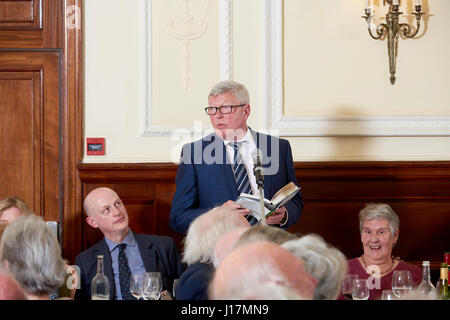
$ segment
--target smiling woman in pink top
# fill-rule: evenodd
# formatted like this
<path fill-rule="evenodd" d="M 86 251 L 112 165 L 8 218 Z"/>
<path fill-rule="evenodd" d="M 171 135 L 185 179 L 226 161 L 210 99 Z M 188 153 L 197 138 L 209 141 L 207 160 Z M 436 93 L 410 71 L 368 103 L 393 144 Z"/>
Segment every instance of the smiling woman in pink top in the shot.
<path fill-rule="evenodd" d="M 371 203 L 359 212 L 359 221 L 361 240 L 363 248 L 363 253 L 360 257 L 354 258 L 348 261 L 348 274 L 357 274 L 360 279 L 368 279 L 370 291 L 369 300 L 375 300 L 380 299 L 382 291 L 391 289 L 392 276 L 394 270 L 410 270 L 414 286 L 417 286 L 421 280 L 421 269 L 392 256 L 392 251 L 399 238 L 399 217 L 388 204 L 377 204 Z M 341 293 L 340 299 L 344 299 Z"/>

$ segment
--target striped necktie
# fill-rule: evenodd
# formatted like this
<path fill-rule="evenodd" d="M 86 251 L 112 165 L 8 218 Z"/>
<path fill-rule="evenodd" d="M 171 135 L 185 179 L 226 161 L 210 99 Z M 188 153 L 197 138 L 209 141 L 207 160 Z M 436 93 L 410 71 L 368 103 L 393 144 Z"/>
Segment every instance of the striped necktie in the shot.
<path fill-rule="evenodd" d="M 239 194 L 244 193 L 251 194 L 251 190 L 252 191 L 248 175 L 244 160 L 239 150 L 242 142 L 238 143 L 239 142 L 233 142 L 232 144 L 234 151 L 233 166 L 235 177 L 237 188 Z"/>
<path fill-rule="evenodd" d="M 247 170 L 242 156 L 239 150 L 242 142 L 238 143 L 239 142 L 234 142 L 230 144 L 232 144 L 234 151 L 233 166 L 235 177 L 236 183 L 238 190 L 239 194 L 244 193 L 251 194 L 252 191 Z M 250 225 L 254 225 L 259 221 L 251 215 L 247 215 L 246 218 L 250 224 Z"/>

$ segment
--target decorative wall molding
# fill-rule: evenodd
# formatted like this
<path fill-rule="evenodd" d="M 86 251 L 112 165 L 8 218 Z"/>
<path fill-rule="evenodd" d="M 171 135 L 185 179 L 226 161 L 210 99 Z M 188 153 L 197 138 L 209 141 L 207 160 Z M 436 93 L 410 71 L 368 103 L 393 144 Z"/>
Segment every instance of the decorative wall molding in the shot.
<path fill-rule="evenodd" d="M 152 0 L 140 0 L 140 29 L 141 33 L 140 50 L 140 64 L 141 68 L 140 83 L 141 87 L 139 92 L 140 100 L 141 136 L 194 136 L 194 126 L 185 126 L 181 127 L 168 124 L 166 125 L 152 125 L 152 68 L 151 70 L 152 58 L 151 54 L 152 50 Z M 220 59 L 220 77 L 222 80 L 231 79 L 232 75 L 232 0 L 219 0 L 219 33 Z M 171 36 L 183 41 L 184 52 L 183 56 L 185 60 L 184 67 L 185 90 L 189 88 L 189 82 L 190 58 L 189 49 L 190 41 L 201 36 L 206 32 L 207 24 L 205 20 L 201 20 L 198 31 L 200 32 L 181 35 L 173 31 L 174 22 L 168 25 Z M 189 9 L 189 0 L 185 0 L 186 8 Z"/>
<path fill-rule="evenodd" d="M 331 117 L 288 117 L 283 114 L 284 105 L 283 94 L 283 0 L 265 0 L 265 9 L 264 16 L 265 26 L 264 47 L 265 57 L 264 76 L 265 86 L 263 102 L 264 125 L 266 130 L 277 130 L 280 136 L 446 136 L 450 135 L 450 117 L 446 116 L 422 117 Z"/>
<path fill-rule="evenodd" d="M 183 71 L 184 89 L 187 90 L 190 88 L 191 50 L 192 41 L 201 37 L 205 34 L 208 28 L 208 22 L 204 19 L 197 19 L 192 14 L 190 4 L 191 0 L 184 0 L 184 13 L 176 20 L 171 20 L 167 25 L 167 29 L 169 36 L 176 40 L 180 40 L 182 45 Z"/>

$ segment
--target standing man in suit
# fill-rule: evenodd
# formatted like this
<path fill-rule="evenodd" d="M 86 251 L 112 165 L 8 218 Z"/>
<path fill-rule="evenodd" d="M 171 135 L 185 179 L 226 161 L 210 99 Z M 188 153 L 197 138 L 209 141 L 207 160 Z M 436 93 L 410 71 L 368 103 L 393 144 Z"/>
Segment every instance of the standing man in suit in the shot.
<path fill-rule="evenodd" d="M 277 191 L 288 183 L 293 182 L 298 186 L 293 165 L 291 148 L 288 141 L 253 131 L 246 123 L 250 113 L 249 94 L 244 85 L 233 81 L 222 81 L 213 87 L 209 95 L 209 105 L 205 110 L 210 119 L 215 132 L 197 141 L 183 146 L 181 158 L 176 177 L 176 190 L 172 203 L 170 217 L 170 227 L 178 233 L 186 233 L 190 223 L 197 217 L 216 206 L 223 206 L 234 209 L 239 213 L 248 217 L 249 210 L 243 208 L 235 202 L 241 192 L 259 194 L 256 180 L 253 170 L 254 166 L 253 159 L 255 151 L 259 150 L 262 154 L 262 162 L 264 169 L 264 195 L 265 199 L 271 199 Z M 286 205 L 281 207 L 271 216 L 266 220 L 267 224 L 281 227 L 285 229 L 298 221 L 303 207 L 300 191 Z M 238 152 L 243 163 L 248 179 L 242 192 L 242 184 L 238 185 L 242 172 L 235 167 L 241 167 L 242 162 L 237 162 Z"/>
<path fill-rule="evenodd" d="M 119 256 L 124 254 L 128 264 L 128 273 L 135 274 L 141 274 L 145 272 L 161 272 L 163 283 L 163 290 L 172 291 L 173 280 L 179 277 L 183 270 L 178 251 L 172 238 L 164 236 L 134 234 L 128 225 L 129 220 L 126 208 L 116 192 L 109 188 L 101 187 L 90 192 L 84 200 L 84 209 L 87 215 L 86 221 L 92 228 L 99 228 L 105 236 L 103 240 L 76 256 L 76 265 L 80 268 L 81 278 L 81 289 L 77 290 L 76 299 L 89 299 L 91 295 L 91 283 L 97 272 L 97 255 L 104 255 L 104 271 L 110 282 L 110 298 L 118 300 L 133 299 L 126 287 L 128 284 L 120 283 Z M 123 263 L 120 267 L 123 272 Z"/>

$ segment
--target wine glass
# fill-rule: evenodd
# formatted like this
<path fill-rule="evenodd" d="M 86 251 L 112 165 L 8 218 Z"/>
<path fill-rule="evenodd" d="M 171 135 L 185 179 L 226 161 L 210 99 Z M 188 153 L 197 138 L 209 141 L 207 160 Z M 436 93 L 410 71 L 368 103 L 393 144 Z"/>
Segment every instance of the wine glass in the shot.
<path fill-rule="evenodd" d="M 346 275 L 343 281 L 342 280 L 341 289 L 342 293 L 346 300 L 352 300 L 352 296 L 353 282 L 354 279 L 358 279 L 360 277 L 356 274 L 346 274 Z"/>
<path fill-rule="evenodd" d="M 130 293 L 138 300 L 140 300 L 142 296 L 143 292 L 143 286 L 144 278 L 144 274 L 132 274 L 130 278 Z"/>
<path fill-rule="evenodd" d="M 177 286 L 179 279 L 177 278 L 178 279 L 174 279 L 173 284 L 173 288 L 172 292 L 173 290 L 172 294 L 173 292 L 173 297 L 175 297 L 176 286 Z"/>
<path fill-rule="evenodd" d="M 393 272 L 392 283 L 392 290 L 394 294 L 397 298 L 400 298 L 406 296 L 412 289 L 413 285 L 412 281 L 411 272 L 407 270 L 398 270 Z"/>
<path fill-rule="evenodd" d="M 369 288 L 367 279 L 354 279 L 353 281 L 352 296 L 353 300 L 368 300 L 369 296 Z"/>
<path fill-rule="evenodd" d="M 161 273 L 159 272 L 147 272 L 144 274 L 143 289 L 143 298 L 146 300 L 157 300 L 160 298 L 162 287 L 162 280 Z"/>
<path fill-rule="evenodd" d="M 395 296 L 392 290 L 384 290 L 382 291 L 381 300 L 395 300 L 396 297 Z"/>

